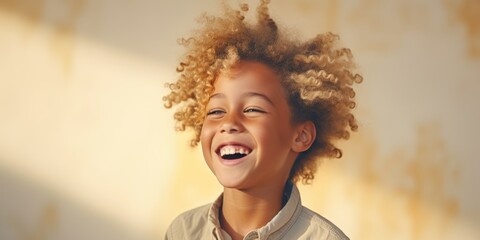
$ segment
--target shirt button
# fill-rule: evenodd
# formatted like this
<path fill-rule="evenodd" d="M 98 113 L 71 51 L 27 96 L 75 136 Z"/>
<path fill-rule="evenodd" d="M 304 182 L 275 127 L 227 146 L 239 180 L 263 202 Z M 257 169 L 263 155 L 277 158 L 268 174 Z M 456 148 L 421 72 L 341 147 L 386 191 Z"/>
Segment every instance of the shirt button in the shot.
<path fill-rule="evenodd" d="M 259 239 L 258 233 L 256 232 L 251 232 L 244 238 L 247 240 L 254 240 Z"/>

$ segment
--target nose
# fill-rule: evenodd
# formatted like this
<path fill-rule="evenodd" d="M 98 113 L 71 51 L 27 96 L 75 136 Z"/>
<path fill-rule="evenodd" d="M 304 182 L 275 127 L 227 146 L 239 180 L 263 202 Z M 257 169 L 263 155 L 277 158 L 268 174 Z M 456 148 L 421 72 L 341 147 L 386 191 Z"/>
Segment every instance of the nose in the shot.
<path fill-rule="evenodd" d="M 232 133 L 241 132 L 243 128 L 240 121 L 239 120 L 239 116 L 236 115 L 238 114 L 232 113 L 227 113 L 224 117 L 223 121 L 220 128 L 220 133 Z"/>

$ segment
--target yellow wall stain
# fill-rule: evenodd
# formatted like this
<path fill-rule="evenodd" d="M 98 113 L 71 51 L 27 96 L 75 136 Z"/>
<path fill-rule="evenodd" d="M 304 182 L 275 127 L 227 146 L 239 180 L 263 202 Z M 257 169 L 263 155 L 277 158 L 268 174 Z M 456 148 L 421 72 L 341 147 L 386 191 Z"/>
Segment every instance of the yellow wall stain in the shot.
<path fill-rule="evenodd" d="M 372 52 L 386 52 L 392 49 L 394 44 L 398 42 L 398 37 L 403 31 L 402 26 L 399 26 L 398 21 L 398 12 L 392 12 L 387 17 L 384 15 L 386 6 L 393 3 L 377 0 L 364 0 L 353 4 L 351 9 L 347 11 L 345 19 L 348 25 L 358 30 L 358 34 L 362 35 L 361 39 L 366 39 L 360 45 L 362 46 L 363 50 Z"/>
<path fill-rule="evenodd" d="M 464 26 L 466 30 L 468 50 L 469 55 L 474 58 L 480 58 L 480 1 L 476 0 L 463 0 L 459 1 L 455 0 L 446 0 L 446 4 L 447 8 L 453 13 L 455 20 L 459 22 Z"/>
<path fill-rule="evenodd" d="M 348 24 L 361 32 L 369 33 L 363 37 L 367 40 L 361 44 L 368 51 L 384 52 L 394 48 L 402 39 L 402 35 L 408 31 L 417 31 L 425 34 L 429 32 L 438 30 L 438 21 L 435 20 L 434 14 L 431 10 L 429 4 L 411 0 L 401 1 L 362 0 L 356 3 L 352 9 L 346 12 Z M 466 31 L 468 53 L 471 57 L 480 58 L 480 1 L 476 0 L 444 0 L 444 9 L 453 16 L 454 21 L 462 24 Z"/>
<path fill-rule="evenodd" d="M 337 24 L 339 11 L 339 2 L 341 1 L 335 0 L 330 0 L 325 2 L 326 6 L 325 8 L 326 10 L 326 14 L 325 12 L 326 18 L 325 23 L 327 27 L 328 30 L 332 31 L 338 28 Z"/>
<path fill-rule="evenodd" d="M 418 129 L 418 141 L 413 158 L 408 161 L 407 173 L 414 183 L 412 187 L 404 189 L 410 196 L 408 203 L 408 208 L 412 226 L 412 234 L 415 239 L 423 239 L 423 229 L 438 229 L 439 232 L 448 230 L 449 223 L 455 218 L 458 211 L 457 201 L 453 196 L 449 196 L 446 186 L 446 182 L 457 182 L 452 167 L 453 162 L 446 151 L 446 146 L 438 133 L 440 129 L 429 126 L 423 126 Z M 430 213 L 432 208 L 442 212 L 442 219 L 438 219 Z"/>
<path fill-rule="evenodd" d="M 401 236 L 405 239 L 441 239 L 450 233 L 450 227 L 456 220 L 460 208 L 457 197 L 452 192 L 458 181 L 458 167 L 448 152 L 447 146 L 441 135 L 441 129 L 434 124 L 419 126 L 414 143 L 381 156 L 379 150 L 380 144 L 364 128 L 360 134 L 353 134 L 351 141 L 344 149 L 344 158 L 324 161 L 317 172 L 315 181 L 312 186 L 301 187 L 302 196 L 307 207 L 312 208 L 321 214 L 327 213 L 327 218 L 348 215 L 352 225 L 347 234 L 356 239 L 381 239 L 392 235 Z M 349 208 L 352 212 L 334 212 Z"/>
<path fill-rule="evenodd" d="M 85 4 L 86 0 L 68 0 L 56 3 L 61 10 L 54 10 L 58 17 L 48 22 L 45 21 L 44 16 L 48 6 L 44 0 L 33 1 L 23 0 L 0 0 L 0 11 L 3 11 L 9 14 L 14 14 L 18 15 L 24 29 L 25 36 L 22 36 L 28 41 L 32 36 L 33 30 L 39 26 L 50 27 L 52 30 L 52 34 L 50 44 L 52 54 L 59 62 L 65 73 L 69 72 L 71 67 L 76 38 L 75 31 L 75 24 L 77 19 L 80 15 Z"/>
<path fill-rule="evenodd" d="M 295 1 L 295 5 L 297 10 L 302 13 L 306 15 L 319 15 L 321 20 L 315 23 L 317 25 L 324 31 L 334 31 L 337 29 L 337 25 L 339 9 L 339 0 L 327 0 L 323 1 L 307 0 L 302 0 L 300 1 Z"/>
<path fill-rule="evenodd" d="M 38 0 L 34 1 L 24 0 L 0 0 L 0 11 L 4 11 L 10 14 L 17 14 L 21 16 L 21 18 L 25 24 L 26 29 L 25 33 L 26 33 L 25 39 L 26 38 L 30 37 L 33 30 L 37 27 L 41 20 L 44 8 L 45 0 Z"/>
<path fill-rule="evenodd" d="M 52 203 L 49 203 L 43 208 L 38 217 L 38 219 L 34 226 L 30 228 L 19 222 L 13 220 L 13 227 L 16 228 L 19 240 L 46 240 L 50 239 L 53 233 L 57 227 L 59 222 L 59 215 L 57 206 Z"/>
<path fill-rule="evenodd" d="M 359 201 L 361 212 L 358 216 L 367 216 L 377 212 L 383 223 L 390 233 L 402 233 L 409 232 L 409 239 L 421 239 L 442 238 L 449 230 L 448 226 L 454 221 L 458 213 L 458 200 L 448 190 L 447 183 L 454 186 L 457 181 L 458 172 L 453 160 L 447 151 L 446 145 L 439 133 L 441 129 L 433 124 L 418 127 L 416 144 L 413 149 L 400 149 L 384 157 L 375 153 L 378 144 L 373 140 L 356 142 L 363 153 L 359 152 L 355 155 L 361 163 L 360 172 L 360 179 L 363 191 L 359 196 Z M 362 231 L 360 235 L 362 239 L 375 238 L 376 224 L 367 218 L 359 217 L 358 222 Z M 433 237 L 430 229 L 436 229 Z M 362 142 L 366 142 L 368 146 L 362 146 Z M 378 188 L 384 193 L 379 195 Z"/>
<path fill-rule="evenodd" d="M 52 54 L 57 58 L 62 66 L 65 73 L 69 73 L 72 63 L 76 37 L 75 32 L 75 24 L 77 19 L 80 15 L 85 3 L 85 0 L 69 0 L 64 2 L 66 11 L 62 18 L 58 19 L 53 25 L 53 34 L 52 38 L 51 43 Z"/>

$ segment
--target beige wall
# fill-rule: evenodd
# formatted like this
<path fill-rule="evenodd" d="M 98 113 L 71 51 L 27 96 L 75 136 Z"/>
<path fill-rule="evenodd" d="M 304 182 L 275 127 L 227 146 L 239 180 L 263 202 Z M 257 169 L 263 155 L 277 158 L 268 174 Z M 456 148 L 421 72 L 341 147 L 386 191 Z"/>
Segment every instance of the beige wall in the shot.
<path fill-rule="evenodd" d="M 176 45 L 176 39 L 185 35 L 196 26 L 194 19 L 203 11 L 219 11 L 219 0 L 188 1 L 74 0 L 0 0 L 0 239 L 150 239 L 161 238 L 169 222 L 182 211 L 212 201 L 222 190 L 204 163 L 199 150 L 188 148 L 188 135 L 173 132 L 172 113 L 162 108 L 161 96 L 165 94 L 164 83 L 175 79 L 175 66 L 183 50 Z M 343 43 L 352 49 L 365 79 L 358 89 L 358 114 L 361 130 L 348 142 L 340 143 L 345 153 L 343 159 L 323 162 L 313 185 L 301 187 L 304 204 L 335 222 L 353 239 L 480 239 L 480 193 L 478 189 L 480 162 L 477 155 L 480 117 L 480 24 L 480 2 L 475 0 L 407 1 L 355 0 L 348 1 L 274 0 L 270 8 L 274 17 L 306 38 L 325 31 L 334 31 L 341 35 Z"/>

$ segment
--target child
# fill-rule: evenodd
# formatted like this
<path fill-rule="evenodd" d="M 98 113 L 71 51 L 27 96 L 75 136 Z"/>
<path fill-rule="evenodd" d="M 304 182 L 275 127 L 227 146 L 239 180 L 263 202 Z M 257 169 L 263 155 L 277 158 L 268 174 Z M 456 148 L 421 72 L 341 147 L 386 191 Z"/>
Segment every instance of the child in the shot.
<path fill-rule="evenodd" d="M 192 37 L 181 42 L 188 50 L 177 70 L 181 75 L 176 82 L 168 85 L 172 92 L 163 98 L 167 109 L 179 103 L 181 107 L 174 115 L 180 131 L 191 127 L 196 134 L 191 143 L 193 147 L 201 142 L 203 154 L 207 164 L 225 190 L 214 203 L 185 212 L 173 221 L 166 233 L 166 239 L 348 239 L 342 231 L 322 216 L 302 206 L 295 182 L 309 183 L 314 177 L 317 159 L 325 157 L 341 157 L 342 153 L 333 143 L 336 139 L 347 139 L 350 132 L 358 127 L 351 111 L 355 106 L 352 84 L 361 82 L 362 77 L 350 71 L 354 66 L 350 49 L 334 47 L 338 36 L 330 33 L 319 35 L 308 42 L 300 42 L 279 29 L 268 13 L 268 0 L 262 0 L 257 10 L 258 22 L 254 25 L 244 22 L 244 13 L 249 9 L 245 3 L 236 11 L 226 7 L 224 17 L 203 16 L 203 28 Z"/>

